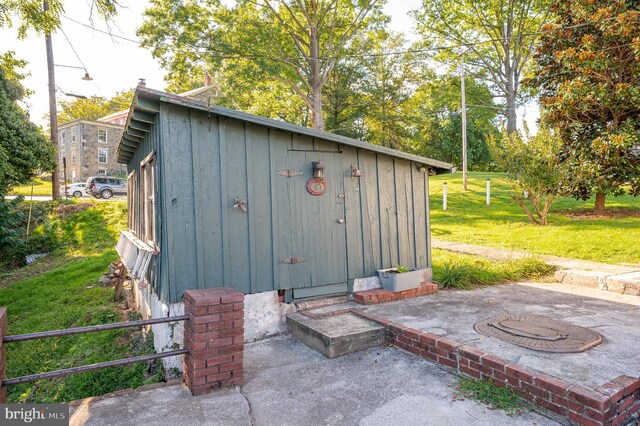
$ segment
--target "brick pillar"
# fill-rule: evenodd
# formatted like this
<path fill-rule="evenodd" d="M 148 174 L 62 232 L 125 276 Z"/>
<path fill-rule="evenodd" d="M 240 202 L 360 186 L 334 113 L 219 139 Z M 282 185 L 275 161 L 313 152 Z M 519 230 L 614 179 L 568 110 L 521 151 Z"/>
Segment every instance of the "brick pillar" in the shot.
<path fill-rule="evenodd" d="M 6 379 L 6 345 L 2 342 L 3 338 L 7 333 L 7 309 L 3 307 L 0 307 L 0 382 Z M 0 385 L 0 403 L 6 403 L 6 387 Z"/>
<path fill-rule="evenodd" d="M 236 290 L 225 288 L 216 288 L 200 290 L 187 290 L 184 294 L 185 315 L 189 315 L 189 320 L 185 321 L 184 347 L 189 348 L 190 353 L 185 355 L 183 373 L 185 382 L 193 395 L 199 395 L 218 388 L 235 386 L 243 384 L 244 324 L 244 294 Z"/>

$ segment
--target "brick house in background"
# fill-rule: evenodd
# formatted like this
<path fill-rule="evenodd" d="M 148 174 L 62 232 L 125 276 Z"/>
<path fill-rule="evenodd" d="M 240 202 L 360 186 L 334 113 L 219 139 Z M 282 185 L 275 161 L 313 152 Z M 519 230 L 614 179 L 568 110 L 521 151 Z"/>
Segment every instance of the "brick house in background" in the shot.
<path fill-rule="evenodd" d="M 62 176 L 63 170 L 63 158 L 66 157 L 67 171 L 67 182 L 85 182 L 89 176 L 107 175 L 119 177 L 126 177 L 127 170 L 126 165 L 118 164 L 116 160 L 116 152 L 122 136 L 129 110 L 122 110 L 96 120 L 78 119 L 59 125 L 58 131 L 59 151 L 59 165 Z M 205 79 L 205 86 L 179 94 L 184 97 L 202 102 L 207 102 L 214 104 L 216 99 L 220 96 L 220 88 L 211 82 L 211 78 L 208 75 Z"/>

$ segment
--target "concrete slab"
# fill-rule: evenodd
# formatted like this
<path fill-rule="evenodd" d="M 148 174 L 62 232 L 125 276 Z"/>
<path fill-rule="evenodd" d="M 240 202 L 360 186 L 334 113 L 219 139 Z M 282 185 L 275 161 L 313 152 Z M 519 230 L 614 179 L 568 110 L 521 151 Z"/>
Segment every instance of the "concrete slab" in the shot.
<path fill-rule="evenodd" d="M 242 426 L 250 424 L 249 407 L 246 399 L 237 389 L 220 391 L 209 395 L 193 397 L 185 386 L 179 384 L 156 389 L 136 392 L 113 397 L 104 398 L 70 407 L 70 426 L 90 425 L 95 426 L 152 425 L 185 425 Z"/>
<path fill-rule="evenodd" d="M 318 351 L 329 358 L 335 358 L 385 344 L 386 331 L 384 327 L 374 322 L 349 313 L 343 315 L 312 318 L 300 313 L 295 313 L 287 316 L 287 322 L 290 332 L 308 346 Z"/>
<path fill-rule="evenodd" d="M 584 386 L 593 389 L 620 375 L 640 376 L 640 353 L 636 342 L 640 341 L 640 301 L 637 297 L 617 294 L 582 287 L 553 283 L 547 284 L 520 283 L 487 287 L 470 291 L 448 290 L 426 297 L 365 307 L 367 311 L 407 326 L 450 338 L 455 341 L 472 345 L 484 351 Z M 603 343 L 583 353 L 558 354 L 535 351 L 510 344 L 493 337 L 481 336 L 472 328 L 476 322 L 503 313 L 523 313 L 543 315 L 594 330 L 603 336 Z"/>
<path fill-rule="evenodd" d="M 469 400 L 456 399 L 455 376 L 439 369 L 433 364 L 407 353 L 390 347 L 378 348 L 330 360 L 296 341 L 291 337 L 285 336 L 253 344 L 247 355 L 247 372 L 249 379 L 243 389 L 251 405 L 254 425 L 333 425 L 354 424 L 387 426 L 391 424 L 404 425 L 450 425 L 473 424 L 510 425 L 549 425 L 557 423 L 531 412 L 512 417 L 499 410 L 492 410 L 485 406 Z"/>
<path fill-rule="evenodd" d="M 71 425 L 174 425 L 178 426 L 219 425 L 329 425 L 358 424 L 370 426 L 409 425 L 557 425 L 553 421 L 529 411 L 513 416 L 470 400 L 460 399 L 455 392 L 456 376 L 437 368 L 434 364 L 392 347 L 379 348 L 335 359 L 328 359 L 289 336 L 281 336 L 247 344 L 245 354 L 246 384 L 241 388 L 216 392 L 198 397 L 191 397 L 183 386 L 176 385 L 102 399 L 73 407 L 71 411 Z"/>

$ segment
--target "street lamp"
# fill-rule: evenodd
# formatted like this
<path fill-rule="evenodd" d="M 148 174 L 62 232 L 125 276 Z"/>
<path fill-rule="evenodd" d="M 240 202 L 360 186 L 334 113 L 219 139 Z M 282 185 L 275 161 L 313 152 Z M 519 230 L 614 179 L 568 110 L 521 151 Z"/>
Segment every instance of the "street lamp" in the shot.
<path fill-rule="evenodd" d="M 80 79 L 87 81 L 92 81 L 93 79 L 88 72 L 84 67 L 72 66 L 68 65 L 54 64 L 55 67 L 62 67 L 67 68 L 80 69 L 85 71 L 85 75 Z"/>
<path fill-rule="evenodd" d="M 81 80 L 89 81 L 93 80 L 86 69 L 82 67 L 58 64 L 54 64 L 53 59 L 53 53 L 51 39 L 51 35 L 47 32 L 45 36 L 47 60 L 49 95 L 50 129 L 50 135 L 51 141 L 54 147 L 56 159 L 58 155 L 58 132 L 56 92 L 57 88 L 55 81 L 55 74 L 54 67 L 61 67 L 85 70 L 85 73 Z M 52 198 L 55 200 L 60 197 L 59 182 L 59 170 L 57 164 L 52 173 Z M 44 0 L 44 11 L 48 10 L 48 2 Z M 81 98 L 81 95 L 64 94 Z"/>

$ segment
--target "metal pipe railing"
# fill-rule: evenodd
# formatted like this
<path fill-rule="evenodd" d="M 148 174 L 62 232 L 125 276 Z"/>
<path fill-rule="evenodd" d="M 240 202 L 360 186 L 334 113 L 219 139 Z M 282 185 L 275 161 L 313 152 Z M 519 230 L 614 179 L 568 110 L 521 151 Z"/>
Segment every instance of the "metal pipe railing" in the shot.
<path fill-rule="evenodd" d="M 179 321 L 183 321 L 189 319 L 189 315 L 184 315 L 180 316 L 170 317 L 115 323 L 91 326 L 73 328 L 62 330 L 57 330 L 17 335 L 4 336 L 2 340 L 5 343 L 17 342 L 38 339 L 55 337 L 101 331 L 115 329 L 136 327 L 155 324 Z"/>
<path fill-rule="evenodd" d="M 24 376 L 3 380 L 0 385 L 5 386 L 19 384 L 34 381 L 53 378 L 78 373 L 117 366 L 152 360 L 185 354 L 189 353 L 189 349 L 180 349 L 159 353 L 127 358 L 118 360 L 104 362 L 83 366 L 76 367 L 48 372 Z"/>
<path fill-rule="evenodd" d="M 1 387 L 63 376 L 78 373 L 117 366 L 181 355 L 188 354 L 189 348 L 180 349 L 153 354 L 131 357 L 123 359 L 70 368 L 24 376 L 9 379 L 5 379 L 0 382 Z M 32 340 L 95 332 L 116 329 L 138 327 L 155 324 L 189 320 L 189 315 L 123 322 L 58 330 L 6 336 L 2 338 L 2 343 L 9 343 Z"/>

